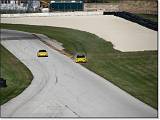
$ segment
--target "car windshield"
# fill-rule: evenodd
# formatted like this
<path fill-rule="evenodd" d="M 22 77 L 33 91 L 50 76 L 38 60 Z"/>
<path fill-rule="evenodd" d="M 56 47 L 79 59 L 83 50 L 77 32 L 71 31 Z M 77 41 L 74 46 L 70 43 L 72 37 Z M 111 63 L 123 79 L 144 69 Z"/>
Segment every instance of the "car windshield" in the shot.
<path fill-rule="evenodd" d="M 77 58 L 85 58 L 85 55 L 77 55 Z"/>
<path fill-rule="evenodd" d="M 46 50 L 39 50 L 39 52 L 46 52 Z"/>

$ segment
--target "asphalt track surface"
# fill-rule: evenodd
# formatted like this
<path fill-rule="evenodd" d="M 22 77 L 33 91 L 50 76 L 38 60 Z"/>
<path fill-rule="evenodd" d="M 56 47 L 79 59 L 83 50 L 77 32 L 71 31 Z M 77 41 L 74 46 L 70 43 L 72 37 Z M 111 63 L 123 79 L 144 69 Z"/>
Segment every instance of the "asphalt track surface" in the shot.
<path fill-rule="evenodd" d="M 5 104 L 1 106 L 1 116 L 4 117 L 157 117 L 157 110 L 156 110 L 136 99 L 120 89 L 101 77 L 81 66 L 80 64 L 74 63 L 74 61 L 67 57 L 52 49 L 40 41 L 30 34 L 27 33 L 8 30 L 2 30 L 1 37 L 1 44 L 5 47 L 11 52 L 27 66 L 31 71 L 34 77 L 34 78 L 30 86 L 27 88 L 19 95 Z M 41 49 L 45 49 L 48 51 L 49 57 L 43 58 L 37 58 L 37 51 Z"/>

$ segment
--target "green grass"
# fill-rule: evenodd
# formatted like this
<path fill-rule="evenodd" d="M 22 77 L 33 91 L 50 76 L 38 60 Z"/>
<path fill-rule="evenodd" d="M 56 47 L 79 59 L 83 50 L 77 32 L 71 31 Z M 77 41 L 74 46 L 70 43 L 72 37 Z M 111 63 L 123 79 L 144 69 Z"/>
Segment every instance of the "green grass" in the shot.
<path fill-rule="evenodd" d="M 111 42 L 107 42 L 104 40 L 93 34 L 86 32 L 71 29 L 54 27 L 42 26 L 21 25 L 3 24 L 2 23 L 2 28 L 13 29 L 30 32 L 44 34 L 51 38 L 55 39 L 63 44 L 67 52 L 72 53 L 72 54 L 76 52 L 83 52 L 87 53 L 88 61 L 88 63 L 82 65 L 84 66 L 110 81 L 117 86 L 129 93 L 133 96 L 148 104 L 153 107 L 157 109 L 158 108 L 157 103 L 158 96 L 157 95 L 158 90 L 157 61 L 157 51 L 130 52 L 121 52 L 117 50 L 113 49 L 113 44 L 112 46 Z"/>
<path fill-rule="evenodd" d="M 23 64 L 13 55 L 6 49 L 1 45 L 0 46 L 1 64 L 1 77 L 5 79 L 6 79 L 7 85 L 8 86 L 4 88 L 0 88 L 0 105 L 4 104 L 5 103 L 19 94 L 30 84 L 33 77 L 30 71 L 26 68 L 24 64 Z"/>
<path fill-rule="evenodd" d="M 135 14 L 146 19 L 150 20 L 154 22 L 157 22 L 158 25 L 158 15 L 150 14 Z"/>

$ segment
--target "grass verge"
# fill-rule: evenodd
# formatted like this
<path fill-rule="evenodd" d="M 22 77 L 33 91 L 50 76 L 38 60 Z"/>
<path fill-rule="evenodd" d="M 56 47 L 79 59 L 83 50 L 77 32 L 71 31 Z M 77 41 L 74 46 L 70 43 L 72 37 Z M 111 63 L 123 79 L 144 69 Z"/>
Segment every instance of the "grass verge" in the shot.
<path fill-rule="evenodd" d="M 29 32 L 43 34 L 62 43 L 67 52 L 72 53 L 79 52 L 83 52 L 87 53 L 88 61 L 88 63 L 82 65 L 84 66 L 92 71 L 93 71 L 111 82 L 122 89 L 129 93 L 133 96 L 144 102 L 149 105 L 157 109 L 158 105 L 158 89 L 157 56 L 157 51 L 153 51 L 131 52 L 121 52 L 117 50 L 114 49 L 112 44 L 111 43 L 104 40 L 95 35 L 90 33 L 72 29 L 54 27 L 44 26 L 21 25 L 9 24 L 1 24 L 1 27 L 7 29 L 11 29 Z"/>
<path fill-rule="evenodd" d="M 24 64 L 23 64 L 13 55 L 6 49 L 1 45 L 0 45 L 1 65 L 1 77 L 5 79 L 6 79 L 7 85 L 8 86 L 4 88 L 0 88 L 0 105 L 4 104 L 5 103 L 19 94 L 30 84 L 32 79 L 33 79 L 32 73 L 26 68 Z"/>

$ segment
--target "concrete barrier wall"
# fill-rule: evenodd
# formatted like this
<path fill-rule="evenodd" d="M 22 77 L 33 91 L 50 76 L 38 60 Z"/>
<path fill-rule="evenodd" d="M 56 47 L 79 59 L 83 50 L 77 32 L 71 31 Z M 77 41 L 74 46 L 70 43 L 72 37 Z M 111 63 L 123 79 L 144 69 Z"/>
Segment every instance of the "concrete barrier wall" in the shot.
<path fill-rule="evenodd" d="M 103 11 L 96 11 L 94 12 L 62 12 L 48 13 L 31 13 L 17 14 L 1 14 L 2 19 L 3 18 L 18 17 L 41 17 L 56 16 L 84 16 L 99 15 L 103 15 Z"/>

